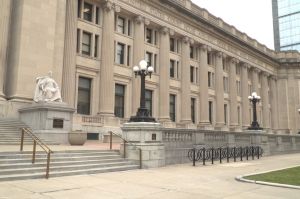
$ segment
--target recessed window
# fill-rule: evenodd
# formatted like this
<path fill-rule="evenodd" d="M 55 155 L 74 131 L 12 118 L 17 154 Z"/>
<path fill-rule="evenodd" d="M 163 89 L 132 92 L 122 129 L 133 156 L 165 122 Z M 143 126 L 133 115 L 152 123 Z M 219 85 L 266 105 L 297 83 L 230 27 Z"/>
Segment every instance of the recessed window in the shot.
<path fill-rule="evenodd" d="M 77 109 L 77 113 L 86 115 L 90 115 L 90 105 L 91 87 L 91 79 L 82 77 L 79 77 L 78 86 L 78 92 Z"/>
<path fill-rule="evenodd" d="M 96 24 L 100 24 L 100 11 L 99 7 L 96 7 L 96 19 L 95 20 Z"/>
<path fill-rule="evenodd" d="M 170 38 L 170 51 L 175 52 L 175 39 L 174 38 Z"/>
<path fill-rule="evenodd" d="M 176 95 L 170 94 L 170 117 L 171 121 L 175 122 L 176 120 Z"/>
<path fill-rule="evenodd" d="M 152 95 L 153 91 L 151 90 L 145 90 L 145 105 L 147 109 L 149 112 L 150 116 L 152 116 Z"/>
<path fill-rule="evenodd" d="M 194 47 L 192 46 L 190 46 L 190 58 L 192 59 L 196 58 L 194 56 L 195 51 L 194 53 Z"/>
<path fill-rule="evenodd" d="M 194 124 L 195 122 L 195 112 L 196 108 L 195 110 L 196 103 L 196 99 L 195 98 L 191 98 L 191 119 Z"/>
<path fill-rule="evenodd" d="M 213 102 L 211 101 L 209 101 L 209 121 L 212 125 L 213 120 L 213 116 L 212 118 L 213 114 Z"/>
<path fill-rule="evenodd" d="M 227 104 L 224 104 L 224 121 L 226 125 L 228 123 L 227 118 Z"/>
<path fill-rule="evenodd" d="M 156 45 L 157 43 L 157 31 L 149 28 L 146 28 L 145 31 L 145 40 L 147 43 Z"/>
<path fill-rule="evenodd" d="M 212 72 L 208 72 L 208 86 L 209 88 L 213 88 L 214 86 L 214 73 Z"/>
<path fill-rule="evenodd" d="M 195 67 L 194 66 L 190 66 L 190 80 L 193 84 L 195 81 L 195 76 L 194 78 L 195 74 Z"/>
<path fill-rule="evenodd" d="M 119 64 L 124 64 L 125 47 L 125 44 L 119 43 L 117 43 L 116 50 L 116 63 Z"/>
<path fill-rule="evenodd" d="M 171 78 L 175 78 L 175 60 L 170 60 L 170 76 Z"/>
<path fill-rule="evenodd" d="M 82 40 L 82 54 L 90 56 L 91 54 L 91 38 L 92 34 L 87 32 L 83 31 Z"/>
<path fill-rule="evenodd" d="M 98 48 L 99 36 L 97 35 L 95 35 L 94 51 L 94 57 L 98 57 L 98 50 L 99 46 Z"/>
<path fill-rule="evenodd" d="M 92 15 L 93 5 L 88 3 L 84 2 L 84 8 L 83 12 L 84 20 L 86 20 L 92 22 Z"/>
<path fill-rule="evenodd" d="M 152 66 L 152 60 L 153 54 L 149 52 L 146 52 L 145 59 L 145 61 L 147 61 L 148 66 Z"/>
<path fill-rule="evenodd" d="M 117 32 L 124 34 L 125 34 L 125 18 L 118 16 L 117 19 Z"/>
<path fill-rule="evenodd" d="M 124 112 L 125 96 L 125 87 L 124 85 L 116 84 L 115 87 L 115 102 L 114 113 L 116 117 L 124 118 Z"/>

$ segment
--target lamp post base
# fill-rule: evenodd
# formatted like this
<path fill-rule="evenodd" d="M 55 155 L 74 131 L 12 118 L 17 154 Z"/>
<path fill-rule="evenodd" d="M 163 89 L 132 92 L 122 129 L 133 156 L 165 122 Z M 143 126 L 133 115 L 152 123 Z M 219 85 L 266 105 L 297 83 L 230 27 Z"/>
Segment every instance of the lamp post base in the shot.
<path fill-rule="evenodd" d="M 247 130 L 261 130 L 264 129 L 260 127 L 258 123 L 259 122 L 252 122 L 251 126 L 247 128 L 249 129 Z"/>
<path fill-rule="evenodd" d="M 130 117 L 129 123 L 130 122 L 149 122 L 156 123 L 156 122 L 155 118 L 151 117 L 149 111 L 148 112 L 147 108 L 139 108 L 137 112 L 136 116 L 134 116 Z"/>

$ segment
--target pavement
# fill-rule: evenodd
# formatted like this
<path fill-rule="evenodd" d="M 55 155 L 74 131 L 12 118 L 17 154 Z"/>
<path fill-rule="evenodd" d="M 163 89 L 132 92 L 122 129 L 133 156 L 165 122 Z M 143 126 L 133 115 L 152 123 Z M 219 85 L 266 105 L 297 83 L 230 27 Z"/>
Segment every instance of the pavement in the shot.
<path fill-rule="evenodd" d="M 295 166 L 300 164 L 300 154 L 290 154 L 286 155 L 270 156 L 259 159 L 233 163 L 233 162 L 221 164 L 217 163 L 213 165 L 209 164 L 203 166 L 199 163 L 194 167 L 190 164 L 173 165 L 160 168 L 107 173 L 88 175 L 74 176 L 45 179 L 41 179 L 18 181 L 0 182 L 0 199 L 203 199 L 288 199 L 299 199 L 299 190 L 287 188 L 269 186 L 250 183 L 246 183 L 235 180 L 236 176 L 288 167 Z"/>

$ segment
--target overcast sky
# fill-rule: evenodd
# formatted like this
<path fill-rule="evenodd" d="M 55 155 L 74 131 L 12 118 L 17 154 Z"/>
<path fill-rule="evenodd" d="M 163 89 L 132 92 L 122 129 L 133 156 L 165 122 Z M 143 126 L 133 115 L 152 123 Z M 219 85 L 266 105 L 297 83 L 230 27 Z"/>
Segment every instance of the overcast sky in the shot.
<path fill-rule="evenodd" d="M 223 19 L 227 23 L 236 27 L 240 31 L 245 33 L 249 36 L 271 49 L 274 49 L 273 29 L 272 12 L 272 4 L 271 0 L 193 0 L 191 1 L 199 6 L 199 7 L 204 8 L 214 15 Z"/>

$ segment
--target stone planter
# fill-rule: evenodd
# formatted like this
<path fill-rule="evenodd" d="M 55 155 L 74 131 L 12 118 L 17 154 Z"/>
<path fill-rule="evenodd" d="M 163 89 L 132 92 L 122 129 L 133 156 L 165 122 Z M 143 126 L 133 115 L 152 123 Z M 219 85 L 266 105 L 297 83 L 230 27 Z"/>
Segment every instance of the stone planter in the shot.
<path fill-rule="evenodd" d="M 82 145 L 86 142 L 87 138 L 87 133 L 82 131 L 73 131 L 71 132 L 70 132 L 68 137 L 69 139 L 69 143 L 72 145 Z"/>

